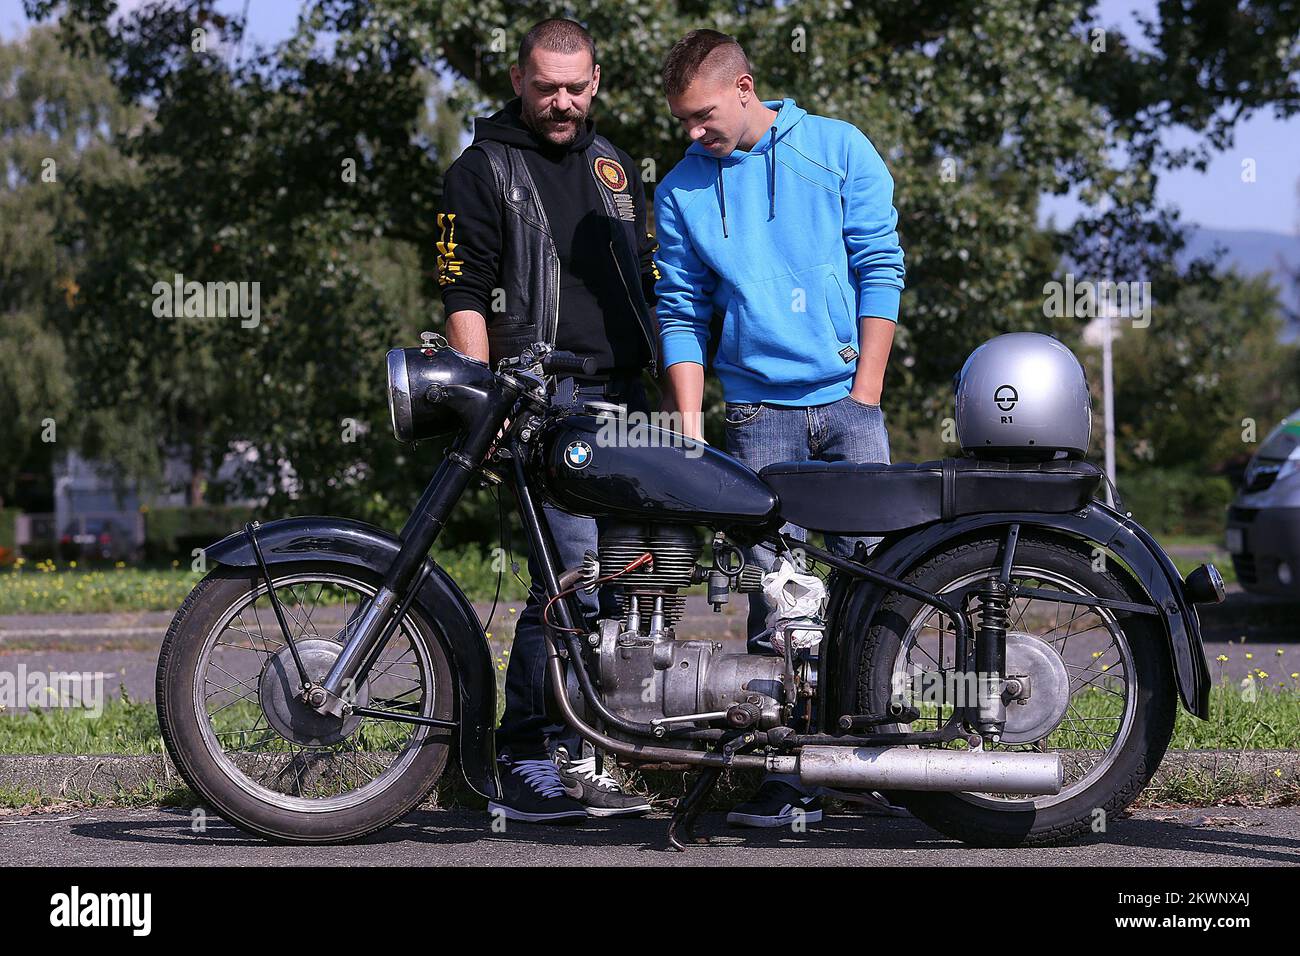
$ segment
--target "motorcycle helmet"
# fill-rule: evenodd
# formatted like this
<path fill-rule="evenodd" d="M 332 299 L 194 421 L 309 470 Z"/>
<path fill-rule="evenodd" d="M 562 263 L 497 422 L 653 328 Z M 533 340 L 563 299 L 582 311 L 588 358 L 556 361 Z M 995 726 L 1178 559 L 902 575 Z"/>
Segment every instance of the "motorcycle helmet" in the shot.
<path fill-rule="evenodd" d="M 1041 333 L 1019 332 L 1000 335 L 974 349 L 955 379 L 955 416 L 958 439 L 964 452 L 978 458 L 1018 461 L 1039 461 L 1057 458 L 1082 458 L 1088 450 L 1091 426 L 1091 402 L 1083 368 L 1072 352 L 1057 339 Z"/>

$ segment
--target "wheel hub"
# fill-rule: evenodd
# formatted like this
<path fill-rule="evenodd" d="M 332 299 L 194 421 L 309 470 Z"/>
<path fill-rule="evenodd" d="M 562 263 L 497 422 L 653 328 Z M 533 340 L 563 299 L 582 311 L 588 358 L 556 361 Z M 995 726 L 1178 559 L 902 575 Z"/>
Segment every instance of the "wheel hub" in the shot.
<path fill-rule="evenodd" d="M 1000 739 L 1003 744 L 1029 743 L 1045 738 L 1065 718 L 1070 700 L 1069 676 L 1064 661 L 1048 643 L 1032 634 L 1008 630 L 1006 637 L 1006 671 L 1008 675 L 1028 675 L 1031 695 L 1024 702 L 1014 701 L 1007 704 L 1005 727 Z"/>
<path fill-rule="evenodd" d="M 353 733 L 363 718 L 354 714 L 344 718 L 320 714 L 302 700 L 300 679 L 291 649 L 287 645 L 266 661 L 259 679 L 259 701 L 268 722 L 275 731 L 292 742 L 307 747 L 325 747 L 341 742 Z M 342 645 L 332 640 L 316 638 L 305 640 L 296 640 L 295 644 L 309 678 L 314 685 L 323 681 L 342 649 Z M 368 706 L 368 685 L 362 684 L 355 697 L 354 707 Z"/>

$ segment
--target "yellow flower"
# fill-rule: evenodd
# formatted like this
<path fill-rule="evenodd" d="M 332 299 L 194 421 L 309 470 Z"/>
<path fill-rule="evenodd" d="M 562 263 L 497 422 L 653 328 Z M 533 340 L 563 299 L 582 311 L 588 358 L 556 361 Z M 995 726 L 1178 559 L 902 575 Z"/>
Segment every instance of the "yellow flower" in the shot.
<path fill-rule="evenodd" d="M 1269 674 L 1261 669 L 1257 671 L 1258 675 L 1262 680 L 1268 678 Z"/>
<path fill-rule="evenodd" d="M 1246 660 L 1253 660 L 1253 654 L 1248 652 L 1245 655 Z"/>
<path fill-rule="evenodd" d="M 1216 659 L 1216 661 L 1221 662 L 1226 662 L 1230 659 L 1226 655 L 1220 654 Z"/>
<path fill-rule="evenodd" d="M 1102 655 L 1102 652 L 1093 652 L 1092 657 L 1094 660 L 1098 658 Z"/>

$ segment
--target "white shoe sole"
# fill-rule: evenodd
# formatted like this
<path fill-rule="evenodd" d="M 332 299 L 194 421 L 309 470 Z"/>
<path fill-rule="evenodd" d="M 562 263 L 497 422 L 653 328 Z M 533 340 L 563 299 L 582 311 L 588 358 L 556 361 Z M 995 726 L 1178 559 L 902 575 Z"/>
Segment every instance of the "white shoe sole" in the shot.
<path fill-rule="evenodd" d="M 585 820 L 589 814 L 584 810 L 570 810 L 547 813 L 533 813 L 517 810 L 505 805 L 489 802 L 488 807 L 489 814 L 495 816 L 499 814 L 504 816 L 509 821 L 537 823 L 575 821 Z"/>
<path fill-rule="evenodd" d="M 798 815 L 792 814 L 782 817 L 774 817 L 746 814 L 733 811 L 727 814 L 726 822 L 733 825 L 757 828 L 775 828 L 789 826 L 799 818 L 808 823 L 814 823 L 822 821 L 823 811 L 815 810 Z"/>
<path fill-rule="evenodd" d="M 630 816 L 638 816 L 649 812 L 653 809 L 650 803 L 638 806 L 619 808 L 606 808 L 586 807 L 586 811 L 589 816 L 603 818 Z"/>

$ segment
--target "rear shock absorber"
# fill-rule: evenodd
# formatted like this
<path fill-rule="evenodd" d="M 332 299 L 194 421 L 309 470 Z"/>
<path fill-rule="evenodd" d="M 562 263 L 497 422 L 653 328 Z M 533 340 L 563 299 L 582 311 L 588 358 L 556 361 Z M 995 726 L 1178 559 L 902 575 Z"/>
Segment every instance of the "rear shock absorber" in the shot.
<path fill-rule="evenodd" d="M 990 580 L 976 591 L 980 621 L 976 637 L 975 660 L 976 664 L 978 695 L 975 729 L 994 743 L 1000 739 L 1006 721 L 1006 703 L 1003 695 L 1004 687 L 1009 600 L 1007 585 L 996 580 Z"/>

